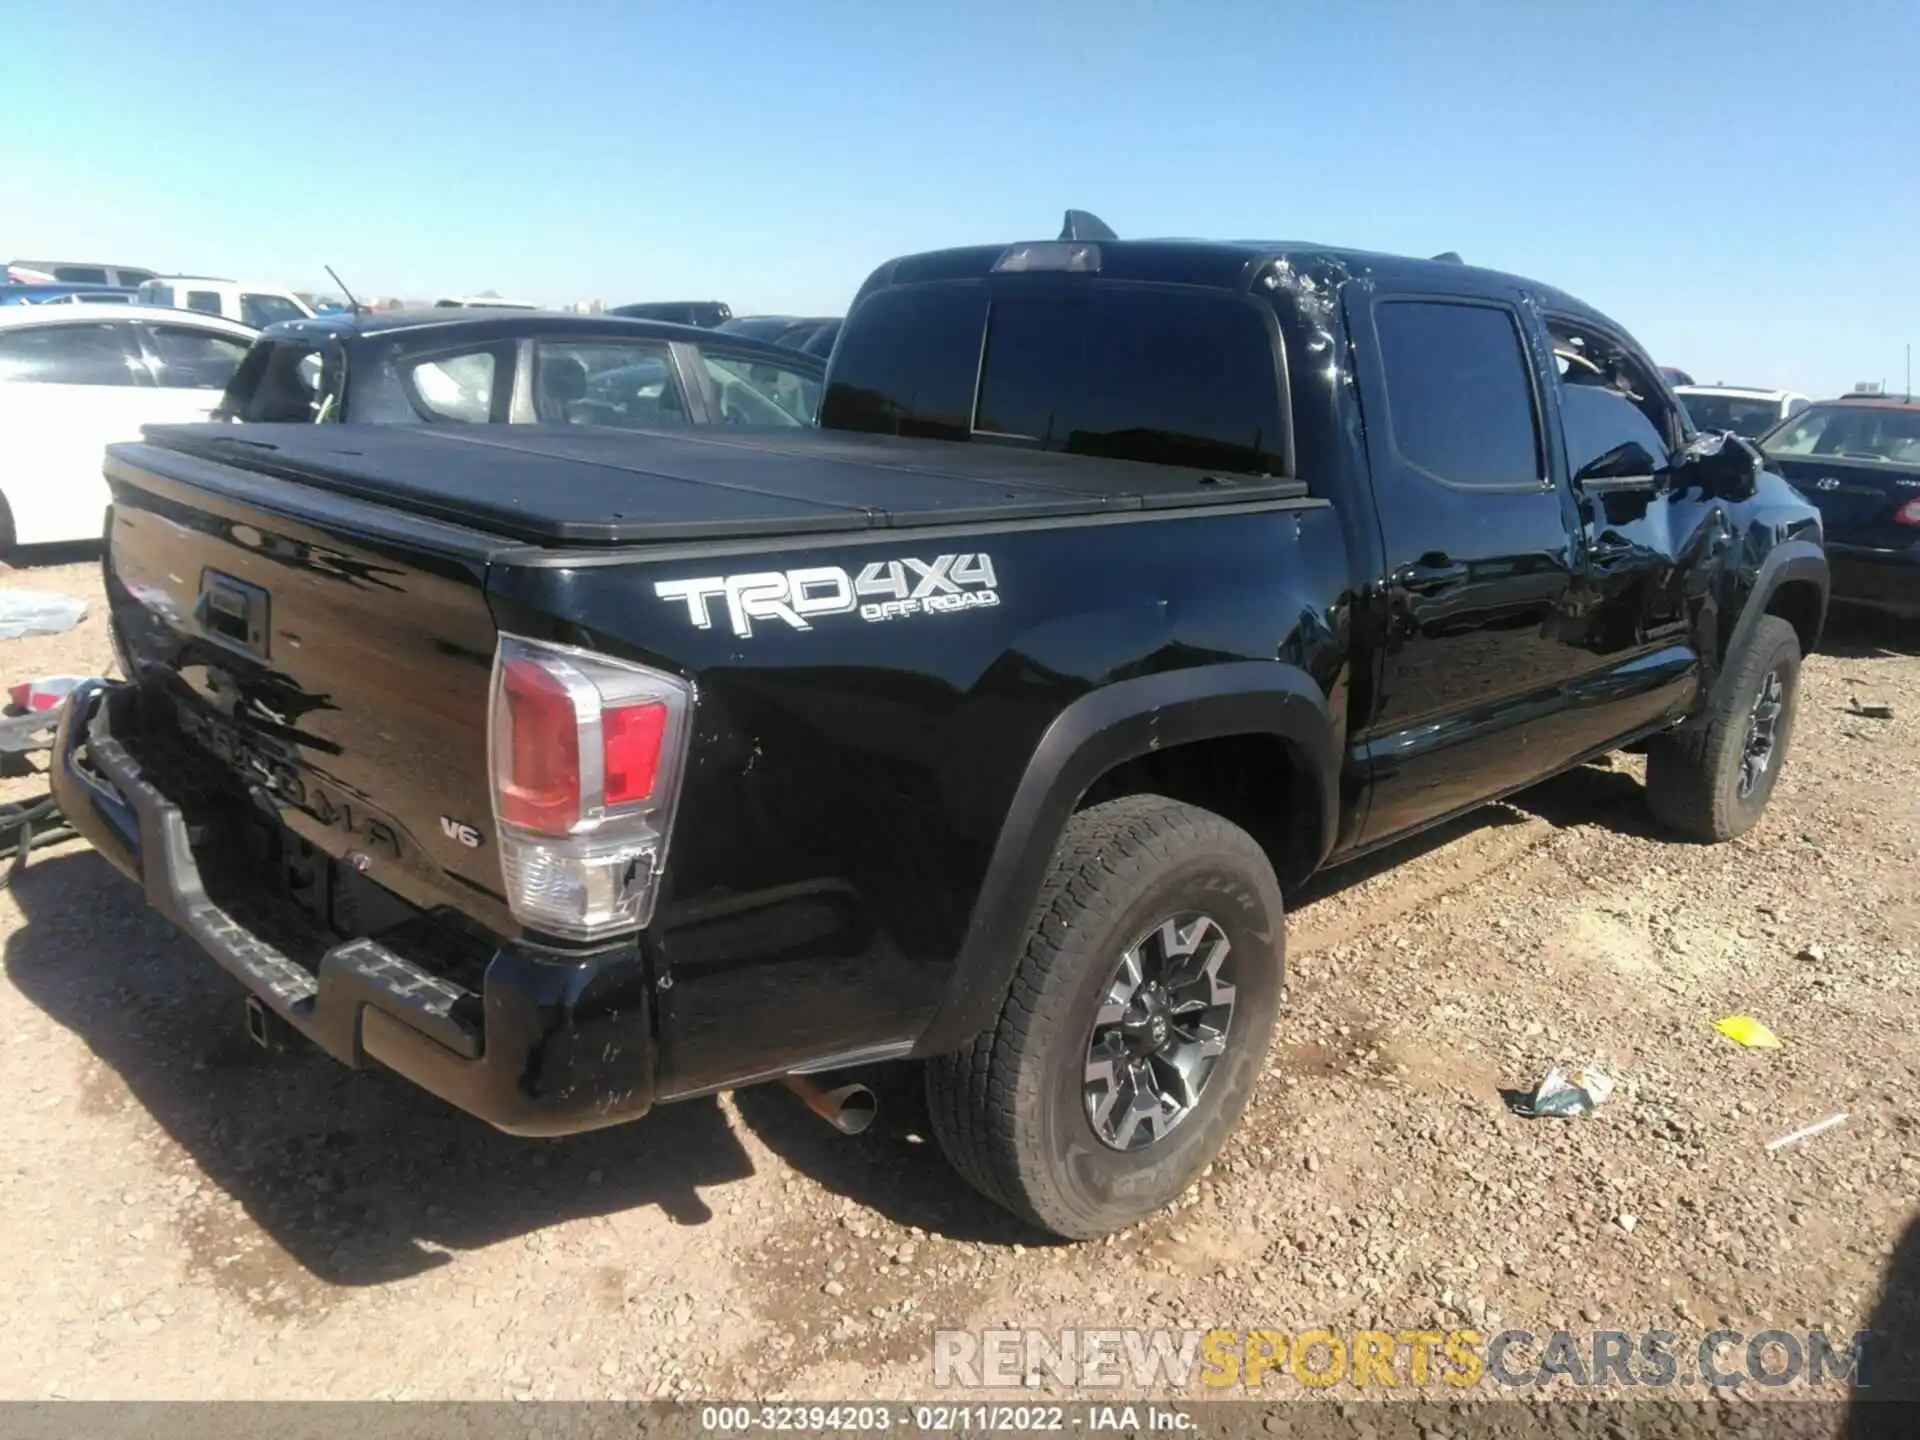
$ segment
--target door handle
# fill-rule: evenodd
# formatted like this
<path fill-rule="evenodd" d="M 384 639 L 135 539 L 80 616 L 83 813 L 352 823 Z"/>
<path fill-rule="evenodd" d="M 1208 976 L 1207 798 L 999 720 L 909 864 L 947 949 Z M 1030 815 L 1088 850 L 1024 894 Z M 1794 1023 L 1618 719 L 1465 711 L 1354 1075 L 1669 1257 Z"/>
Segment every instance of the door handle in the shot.
<path fill-rule="evenodd" d="M 1466 563 L 1453 562 L 1446 555 L 1430 553 L 1421 557 L 1418 562 L 1405 566 L 1394 575 L 1394 580 L 1401 588 L 1417 594 L 1429 594 L 1466 581 L 1471 573 Z"/>

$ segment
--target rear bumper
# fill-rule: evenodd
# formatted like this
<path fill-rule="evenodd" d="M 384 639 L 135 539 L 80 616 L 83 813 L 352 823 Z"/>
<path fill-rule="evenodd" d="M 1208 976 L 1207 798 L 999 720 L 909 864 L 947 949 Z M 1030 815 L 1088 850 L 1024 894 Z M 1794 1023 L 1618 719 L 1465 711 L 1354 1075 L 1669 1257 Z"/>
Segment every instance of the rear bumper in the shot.
<path fill-rule="evenodd" d="M 635 1118 L 649 1110 L 655 1090 L 647 973 L 636 946 L 578 959 L 511 943 L 497 948 L 485 966 L 479 995 L 435 975 L 374 939 L 354 939 L 325 948 L 311 969 L 260 936 L 210 898 L 192 846 L 187 817 L 114 731 L 136 698 L 131 687 L 92 682 L 76 691 L 62 714 L 51 767 L 52 788 L 68 821 L 110 863 L 143 887 L 148 903 L 191 937 L 281 1019 L 341 1062 L 359 1069 L 369 1057 L 439 1097 L 507 1132 L 529 1135 L 566 1134 Z"/>
<path fill-rule="evenodd" d="M 1826 546 L 1831 574 L 1831 598 L 1834 602 L 1876 609 L 1907 618 L 1920 618 L 1920 543 L 1902 550 L 1887 550 L 1829 542 Z"/>

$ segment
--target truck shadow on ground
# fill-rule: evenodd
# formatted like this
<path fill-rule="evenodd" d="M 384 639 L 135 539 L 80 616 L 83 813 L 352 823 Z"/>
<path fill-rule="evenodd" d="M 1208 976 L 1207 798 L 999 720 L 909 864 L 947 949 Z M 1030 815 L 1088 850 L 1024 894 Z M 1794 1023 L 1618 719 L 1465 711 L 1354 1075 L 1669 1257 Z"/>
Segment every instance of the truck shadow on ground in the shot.
<path fill-rule="evenodd" d="M 21 572 L 98 560 L 103 552 L 100 541 L 82 541 L 17 547 L 0 555 L 5 567 Z"/>
<path fill-rule="evenodd" d="M 272 1240 L 318 1279 L 341 1287 L 381 1284 L 448 1263 L 455 1253 L 484 1247 L 571 1219 L 655 1205 L 678 1224 L 699 1224 L 712 1217 L 699 1191 L 751 1176 L 754 1166 L 717 1102 L 707 1099 L 666 1106 L 644 1122 L 549 1142 L 502 1135 L 376 1067 L 353 1073 L 301 1040 L 287 1055 L 266 1055 L 244 1036 L 242 990 L 190 942 L 146 909 L 139 893 L 89 851 L 74 851 L 37 859 L 11 886 L 28 923 L 6 940 L 5 967 L 13 985 L 47 1014 L 82 1039 L 113 1077 L 92 1069 L 83 1082 L 76 1129 L 128 1108 L 127 1093 Z M 229 1218 L 213 1224 L 182 1215 L 184 1242 L 207 1267 L 244 1245 Z M 163 1208 L 170 1172 L 155 1176 L 153 1208 Z"/>
<path fill-rule="evenodd" d="M 1902 620 L 1880 612 L 1851 607 L 1839 602 L 1831 609 L 1816 653 L 1839 659 L 1905 658 L 1920 655 L 1920 621 Z"/>
<path fill-rule="evenodd" d="M 875 1090 L 880 1102 L 874 1126 L 859 1136 L 845 1137 L 808 1113 L 799 1100 L 777 1085 L 739 1092 L 733 1102 L 743 1122 L 786 1163 L 821 1186 L 895 1222 L 961 1241 L 1035 1246 L 1061 1242 L 1024 1224 L 979 1196 L 948 1166 L 930 1128 L 919 1066 L 896 1064 L 865 1069 L 857 1076 Z M 1434 850 L 1481 832 L 1523 825 L 1536 816 L 1557 827 L 1596 824 L 1629 833 L 1660 834 L 1644 813 L 1644 789 L 1631 774 L 1588 765 L 1494 805 L 1486 806 L 1343 866 L 1324 871 L 1287 898 L 1292 924 L 1310 921 L 1313 906 Z"/>
<path fill-rule="evenodd" d="M 1910 1218 L 1883 1272 L 1880 1291 L 1867 1322 L 1865 1357 L 1855 1376 L 1843 1435 L 1849 1440 L 1877 1440 L 1914 1435 L 1920 1412 L 1920 1332 L 1920 1214 Z M 1836 1346 L 1846 1337 L 1833 1336 Z"/>
<path fill-rule="evenodd" d="M 813 1115 L 782 1086 L 763 1086 L 735 1093 L 734 1106 L 743 1123 L 787 1164 L 825 1188 L 899 1225 L 918 1228 L 954 1240 L 998 1245 L 1015 1244 L 1033 1246 L 1064 1242 L 1030 1226 L 978 1194 L 952 1170 L 935 1139 L 928 1118 L 921 1067 L 914 1063 L 895 1063 L 861 1069 L 857 1077 L 873 1089 L 880 1105 L 872 1127 L 858 1136 L 844 1136 Z"/>
<path fill-rule="evenodd" d="M 663 1106 L 641 1123 L 549 1142 L 506 1137 L 379 1069 L 351 1073 L 301 1041 L 285 1056 L 264 1055 L 244 1035 L 242 990 L 89 851 L 76 850 L 37 859 L 12 885 L 27 924 L 6 940 L 5 969 L 19 992 L 84 1041 L 107 1071 L 84 1082 L 79 1123 L 137 1104 L 296 1262 L 325 1284 L 378 1285 L 448 1263 L 454 1256 L 577 1218 L 653 1205 L 678 1224 L 700 1224 L 712 1216 L 699 1192 L 752 1176 L 754 1164 L 718 1103 L 708 1098 Z M 733 1097 L 741 1122 L 786 1164 L 828 1190 L 897 1223 L 968 1242 L 1035 1245 L 1049 1239 L 978 1195 L 951 1170 L 931 1133 L 918 1066 L 899 1063 L 862 1072 L 881 1100 L 877 1122 L 862 1136 L 841 1136 L 777 1084 L 744 1090 Z M 1483 830 L 1525 823 L 1530 813 L 1556 824 L 1641 825 L 1641 787 L 1627 774 L 1585 767 L 1499 805 L 1488 806 L 1323 876 L 1293 899 L 1295 913 L 1428 851 Z M 238 1242 L 217 1227 L 185 1235 L 209 1267 Z"/>

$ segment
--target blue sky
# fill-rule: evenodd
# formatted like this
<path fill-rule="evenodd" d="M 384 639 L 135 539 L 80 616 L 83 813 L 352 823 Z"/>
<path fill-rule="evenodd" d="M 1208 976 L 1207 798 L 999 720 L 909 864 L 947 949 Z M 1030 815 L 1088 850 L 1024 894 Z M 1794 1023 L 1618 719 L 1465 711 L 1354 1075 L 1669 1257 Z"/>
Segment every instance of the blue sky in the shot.
<path fill-rule="evenodd" d="M 0 203 L 0 251 L 222 273 L 320 289 L 330 262 L 362 293 L 424 297 L 489 288 L 542 301 L 725 298 L 739 311 L 837 313 L 872 266 L 896 252 L 1052 234 L 1068 204 L 1096 211 L 1124 235 L 1268 236 L 1465 257 L 1558 284 L 1625 322 L 1658 356 L 1701 378 L 1833 392 L 1865 378 L 1902 383 L 1903 346 L 1920 340 L 1920 7 L 1911 0 L 1547 3 L 1153 3 L 789 4 L 338 0 L 290 7 L 194 0 L 159 7 L 95 0 L 63 9 L 53 32 L 12 36 L 0 50 L 0 120 L 9 139 Z"/>

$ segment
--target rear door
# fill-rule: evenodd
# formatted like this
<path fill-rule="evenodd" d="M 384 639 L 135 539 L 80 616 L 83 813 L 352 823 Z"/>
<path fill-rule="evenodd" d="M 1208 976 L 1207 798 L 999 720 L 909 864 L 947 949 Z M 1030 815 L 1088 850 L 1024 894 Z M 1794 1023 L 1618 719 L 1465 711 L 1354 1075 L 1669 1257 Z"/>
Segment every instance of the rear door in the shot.
<path fill-rule="evenodd" d="M 1346 301 L 1354 334 L 1367 338 L 1357 357 L 1365 409 L 1366 447 L 1385 556 L 1390 615 L 1375 710 L 1360 735 L 1375 780 L 1364 841 L 1382 840 L 1548 774 L 1568 760 L 1565 686 L 1582 664 L 1568 620 L 1580 558 L 1573 507 L 1549 468 L 1543 376 L 1549 372 L 1519 291 L 1462 278 L 1477 290 L 1434 292 L 1408 286 L 1377 294 L 1351 287 Z"/>
<path fill-rule="evenodd" d="M 0 490 L 11 513 L 15 540 L 26 545 L 101 539 L 109 493 L 101 472 L 106 444 L 139 438 L 140 425 L 150 418 L 155 396 L 132 321 L 75 320 L 70 323 L 32 325 L 0 330 Z"/>
<path fill-rule="evenodd" d="M 1920 406 L 1863 403 L 1814 405 L 1767 436 L 1764 448 L 1771 466 L 1820 508 L 1827 542 L 1882 550 L 1903 550 L 1915 544 L 1920 528 L 1897 517 L 1910 505 L 1920 501 Z"/>

